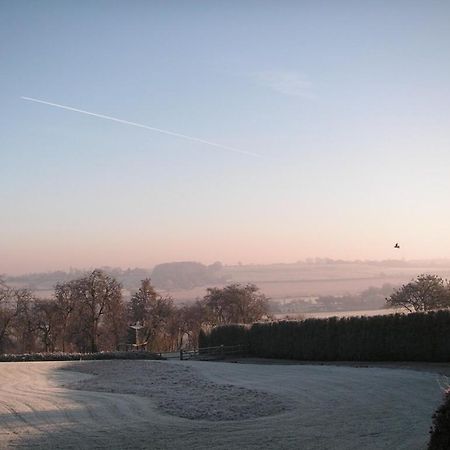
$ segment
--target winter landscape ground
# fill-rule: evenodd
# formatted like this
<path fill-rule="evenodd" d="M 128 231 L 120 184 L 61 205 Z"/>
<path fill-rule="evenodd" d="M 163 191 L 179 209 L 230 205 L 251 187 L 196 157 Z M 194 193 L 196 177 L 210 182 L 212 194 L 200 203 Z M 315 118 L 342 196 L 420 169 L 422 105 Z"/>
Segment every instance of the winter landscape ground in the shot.
<path fill-rule="evenodd" d="M 1 363 L 0 368 L 0 448 L 56 448 L 71 449 L 94 448 L 153 448 L 157 449 L 200 448 L 242 449 L 247 448 L 357 449 L 426 449 L 432 414 L 442 399 L 442 376 L 430 372 L 390 368 L 271 364 L 249 364 L 190 361 L 84 361 L 69 362 Z"/>

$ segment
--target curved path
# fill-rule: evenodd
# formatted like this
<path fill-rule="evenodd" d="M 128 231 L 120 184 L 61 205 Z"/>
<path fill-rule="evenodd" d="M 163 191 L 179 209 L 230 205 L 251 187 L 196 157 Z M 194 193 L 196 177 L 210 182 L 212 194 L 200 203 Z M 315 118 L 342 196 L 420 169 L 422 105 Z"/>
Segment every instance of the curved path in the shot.
<path fill-rule="evenodd" d="M 155 399 L 136 395 L 113 392 L 97 392 L 67 389 L 67 386 L 90 379 L 91 375 L 58 369 L 62 367 L 76 369 L 76 362 L 0 363 L 0 448 L 84 449 L 135 448 L 199 449 L 203 448 L 240 449 L 246 448 L 345 449 L 426 449 L 432 414 L 443 398 L 436 374 L 405 370 L 293 365 L 228 364 L 208 362 L 180 362 L 132 361 L 117 374 L 129 391 L 130 385 L 137 375 L 145 381 L 146 374 L 157 364 L 169 367 L 190 368 L 199 378 L 210 382 L 254 389 L 274 394 L 288 404 L 286 411 L 271 416 L 242 420 L 222 421 L 192 420 L 169 415 L 158 408 Z M 98 377 L 102 376 L 102 365 L 96 362 L 95 371 Z M 170 402 L 171 391 L 166 394 Z M 102 391 L 109 390 L 106 384 Z"/>

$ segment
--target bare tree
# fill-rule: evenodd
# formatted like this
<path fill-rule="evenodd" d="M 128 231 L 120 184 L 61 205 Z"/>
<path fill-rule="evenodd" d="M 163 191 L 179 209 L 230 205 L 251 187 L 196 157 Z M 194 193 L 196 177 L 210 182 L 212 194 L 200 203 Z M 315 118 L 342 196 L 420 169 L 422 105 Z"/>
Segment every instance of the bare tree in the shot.
<path fill-rule="evenodd" d="M 448 283 L 440 277 L 436 275 L 422 274 L 415 279 L 395 291 L 390 297 L 386 299 L 387 305 L 391 307 L 401 307 L 405 308 L 409 311 L 425 311 L 450 307 L 450 288 Z"/>
<path fill-rule="evenodd" d="M 144 342 L 147 342 L 146 347 L 150 349 L 156 349 L 158 345 L 158 341 L 161 341 L 169 335 L 168 328 L 170 320 L 174 313 L 174 307 L 172 297 L 163 297 L 157 293 L 151 283 L 149 278 L 142 280 L 140 289 L 131 297 L 129 308 L 129 318 L 132 323 L 139 321 L 143 326 L 142 333 Z"/>
<path fill-rule="evenodd" d="M 55 304 L 57 305 L 57 309 L 60 321 L 61 331 L 61 349 L 64 353 L 66 350 L 66 344 L 70 321 L 77 305 L 77 281 L 71 281 L 64 283 L 58 283 L 55 287 Z"/>
<path fill-rule="evenodd" d="M 0 287 L 0 353 L 4 353 L 6 349 L 6 345 L 14 333 L 17 339 L 21 337 L 16 334 L 20 328 L 19 316 L 23 314 L 31 301 L 32 297 L 31 292 L 26 289 L 17 289 L 9 287 L 3 283 Z M 21 343 L 23 344 L 23 339 Z"/>
<path fill-rule="evenodd" d="M 79 293 L 88 312 L 88 317 L 90 333 L 90 352 L 98 352 L 99 323 L 102 317 L 110 306 L 114 303 L 121 301 L 122 297 L 121 286 L 116 280 L 100 270 L 95 270 L 87 277 L 79 280 Z"/>
<path fill-rule="evenodd" d="M 34 302 L 32 310 L 36 331 L 42 342 L 45 352 L 51 352 L 55 351 L 55 347 L 61 325 L 60 321 L 59 306 L 54 300 L 37 300 Z"/>
<path fill-rule="evenodd" d="M 127 311 L 121 295 L 113 295 L 110 300 L 106 305 L 104 314 L 102 339 L 103 347 L 112 350 L 119 350 L 120 344 L 126 341 L 127 331 Z"/>
<path fill-rule="evenodd" d="M 90 275 L 73 281 L 68 284 L 69 293 L 61 293 L 60 301 L 67 305 L 66 312 L 70 310 L 70 304 L 75 304 L 74 309 L 69 313 L 74 316 L 71 325 L 73 331 L 75 330 L 77 335 L 78 346 L 91 352 L 97 352 L 99 348 L 98 341 L 101 330 L 100 326 L 103 316 L 116 304 L 122 302 L 121 284 L 112 277 L 100 270 L 96 269 Z M 67 303 L 64 303 L 64 299 L 67 299 Z"/>
<path fill-rule="evenodd" d="M 17 339 L 18 351 L 22 353 L 30 353 L 36 351 L 36 338 L 35 340 L 36 322 L 32 311 L 33 307 L 34 299 L 30 291 L 25 289 L 21 289 L 16 292 L 17 297 L 18 313 L 14 320 L 14 333 Z"/>
<path fill-rule="evenodd" d="M 253 284 L 248 284 L 243 286 L 239 284 L 231 284 L 223 288 L 207 288 L 207 294 L 203 299 L 207 313 L 208 320 L 211 325 L 215 325 L 235 323 L 241 323 L 245 324 L 254 322 L 259 320 L 268 314 L 268 300 L 265 295 L 260 293 L 258 287 Z"/>
<path fill-rule="evenodd" d="M 195 348 L 198 342 L 198 337 L 203 325 L 207 320 L 207 315 L 204 302 L 198 300 L 194 303 L 177 309 L 174 319 L 172 335 L 177 338 L 177 342 L 176 349 L 178 349 L 185 345 L 190 348 Z"/>

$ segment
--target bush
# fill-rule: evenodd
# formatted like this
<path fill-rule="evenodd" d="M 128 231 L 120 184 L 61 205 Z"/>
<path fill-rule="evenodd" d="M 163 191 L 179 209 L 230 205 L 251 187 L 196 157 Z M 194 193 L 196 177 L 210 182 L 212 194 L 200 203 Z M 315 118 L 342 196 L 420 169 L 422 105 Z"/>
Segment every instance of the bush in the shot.
<path fill-rule="evenodd" d="M 431 437 L 428 446 L 428 450 L 448 450 L 450 447 L 450 391 L 446 391 L 444 399 L 444 402 L 438 409 L 433 416 L 433 424 L 430 431 Z"/>
<path fill-rule="evenodd" d="M 149 352 L 140 351 L 138 352 L 109 352 L 87 353 L 65 353 L 61 352 L 53 353 L 41 353 L 19 354 L 6 354 L 0 355 L 0 362 L 15 362 L 38 361 L 56 361 L 103 360 L 124 359 L 131 360 L 146 359 L 153 360 L 164 359 L 160 355 Z"/>

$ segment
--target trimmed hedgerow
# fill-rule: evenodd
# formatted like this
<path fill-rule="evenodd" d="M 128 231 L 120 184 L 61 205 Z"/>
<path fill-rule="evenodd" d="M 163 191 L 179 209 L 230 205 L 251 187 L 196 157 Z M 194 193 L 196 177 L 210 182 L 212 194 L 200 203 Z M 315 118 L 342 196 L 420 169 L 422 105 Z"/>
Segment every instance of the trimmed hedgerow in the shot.
<path fill-rule="evenodd" d="M 199 348 L 212 347 L 223 345 L 231 346 L 236 345 L 248 345 L 248 336 L 249 338 L 248 330 L 249 326 L 245 325 L 231 325 L 215 328 L 212 333 L 207 333 L 201 330 L 199 336 Z M 220 333 L 213 332 L 220 328 Z"/>
<path fill-rule="evenodd" d="M 450 311 L 442 310 L 423 313 L 397 314 L 369 317 L 360 317 L 317 319 L 309 319 L 301 321 L 286 321 L 254 324 L 250 327 L 230 325 L 213 328 L 209 333 L 204 333 L 199 342 L 200 347 L 223 345 L 247 344 L 251 355 L 259 357 L 324 361 L 434 361 L 439 362 L 450 361 Z"/>
<path fill-rule="evenodd" d="M 444 398 L 444 402 L 433 415 L 433 424 L 430 431 L 430 440 L 428 446 L 428 450 L 448 450 L 450 447 L 450 391 L 446 391 Z"/>
<path fill-rule="evenodd" d="M 164 359 L 159 355 L 154 353 L 143 351 L 137 352 L 109 352 L 87 353 L 65 353 L 61 352 L 51 353 L 41 353 L 19 354 L 4 354 L 0 355 L 0 362 L 11 362 L 34 361 L 56 361 L 89 360 L 101 360 L 124 359 L 130 360 L 147 359 L 151 360 Z"/>

